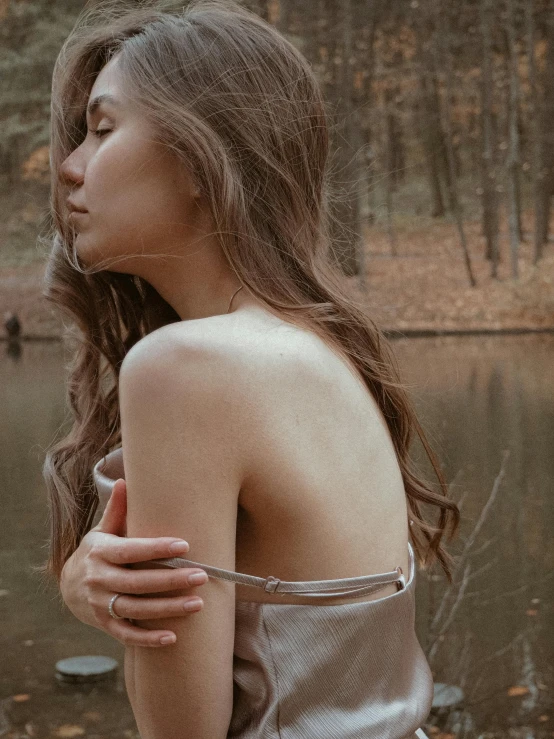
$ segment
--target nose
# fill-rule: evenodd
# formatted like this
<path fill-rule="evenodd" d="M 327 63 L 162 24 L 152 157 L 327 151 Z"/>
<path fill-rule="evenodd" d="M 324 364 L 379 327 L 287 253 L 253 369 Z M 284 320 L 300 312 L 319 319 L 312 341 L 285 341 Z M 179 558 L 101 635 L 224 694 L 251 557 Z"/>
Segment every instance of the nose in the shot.
<path fill-rule="evenodd" d="M 60 179 L 66 183 L 77 184 L 82 183 L 84 176 L 84 163 L 77 153 L 78 150 L 74 150 L 60 165 L 59 174 Z"/>

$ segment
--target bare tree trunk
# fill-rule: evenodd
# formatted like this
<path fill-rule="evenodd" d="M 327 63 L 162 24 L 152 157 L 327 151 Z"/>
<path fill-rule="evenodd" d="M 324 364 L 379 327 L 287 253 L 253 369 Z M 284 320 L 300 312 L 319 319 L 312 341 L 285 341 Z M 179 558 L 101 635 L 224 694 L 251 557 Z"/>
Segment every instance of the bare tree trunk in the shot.
<path fill-rule="evenodd" d="M 319 53 L 319 40 L 318 25 L 320 14 L 320 9 L 317 3 L 308 5 L 304 4 L 300 4 L 296 7 L 296 11 L 293 16 L 293 4 L 292 0 L 280 0 L 280 4 L 279 25 L 284 33 L 288 33 L 290 27 L 293 21 L 297 23 L 296 33 L 302 37 L 302 51 L 307 58 L 312 62 L 318 59 Z"/>
<path fill-rule="evenodd" d="M 518 254 L 521 235 L 520 169 L 519 111 L 519 77 L 518 56 L 516 42 L 515 13 L 515 0 L 506 0 L 507 6 L 507 33 L 510 64 L 510 93 L 509 116 L 509 144 L 507 164 L 507 169 L 509 181 L 509 224 L 512 277 L 518 278 Z"/>
<path fill-rule="evenodd" d="M 428 178 L 432 202 L 431 215 L 434 219 L 445 215 L 445 209 L 440 180 L 433 143 L 433 139 L 427 126 L 426 110 L 423 101 L 425 99 L 424 84 L 423 80 L 421 83 L 422 94 L 421 101 L 417 104 L 416 113 L 417 126 L 422 142 L 427 165 L 426 170 Z"/>
<path fill-rule="evenodd" d="M 403 168 L 405 164 L 405 158 L 403 149 L 402 132 L 396 109 L 396 101 L 399 88 L 395 87 L 387 89 L 385 94 L 386 106 L 386 163 L 387 171 L 391 179 L 391 186 L 393 191 L 396 191 L 397 187 L 403 176 Z"/>
<path fill-rule="evenodd" d="M 472 268 L 463 221 L 462 213 L 458 195 L 456 160 L 453 147 L 452 114 L 451 105 L 453 90 L 452 55 L 450 49 L 451 23 L 449 14 L 445 17 L 448 11 L 443 8 L 438 10 L 436 19 L 438 28 L 436 53 L 438 57 L 436 67 L 445 70 L 446 91 L 444 109 L 444 126 L 446 134 L 446 147 L 449 172 L 448 185 L 450 198 L 456 222 L 466 270 L 471 287 L 476 287 L 476 282 Z"/>
<path fill-rule="evenodd" d="M 363 256 L 360 235 L 361 191 L 361 170 L 359 156 L 361 145 L 359 119 L 353 100 L 354 91 L 353 70 L 353 23 L 352 0 L 328 3 L 338 12 L 335 23 L 330 30 L 330 34 L 335 33 L 340 39 L 340 50 L 341 64 L 334 92 L 335 94 L 337 120 L 334 126 L 334 168 L 338 173 L 340 181 L 338 197 L 333 204 L 333 221 L 332 225 L 334 246 L 333 256 L 347 276 L 364 275 Z"/>
<path fill-rule="evenodd" d="M 342 262 L 343 269 L 347 275 L 359 274 L 361 266 L 361 253 L 359 241 L 359 224 L 360 216 L 359 205 L 359 169 L 357 159 L 357 117 L 355 117 L 353 102 L 354 87 L 353 82 L 353 31 L 352 0 L 341 0 L 340 4 L 342 21 L 342 80 L 344 124 L 343 128 L 344 134 L 345 173 L 347 177 L 346 186 L 347 190 L 352 196 L 347 208 L 345 221 L 350 231 L 346 243 L 346 247 Z"/>
<path fill-rule="evenodd" d="M 322 10 L 325 22 L 324 30 L 321 34 L 324 40 L 326 51 L 326 73 L 323 77 L 323 89 L 325 97 L 332 105 L 336 104 L 338 96 L 339 79 L 338 68 L 336 61 L 340 47 L 336 30 L 337 25 L 339 22 L 339 16 L 337 4 L 336 0 L 322 0 Z"/>
<path fill-rule="evenodd" d="M 495 161 L 495 140 L 492 118 L 493 79 L 492 58 L 491 0 L 480 0 L 480 13 L 482 40 L 482 70 L 481 93 L 482 112 L 483 176 L 482 196 L 483 214 L 483 229 L 487 245 L 486 258 L 491 260 L 491 276 L 497 279 L 499 255 L 498 244 L 499 234 L 498 211 L 498 198 L 496 190 Z"/>
<path fill-rule="evenodd" d="M 433 63 L 428 49 L 430 29 L 430 21 L 423 13 L 423 7 L 417 10 L 417 25 L 415 31 L 417 50 L 417 55 L 420 96 L 416 109 L 417 124 L 427 164 L 427 170 L 432 200 L 432 217 L 442 217 L 445 212 L 445 208 L 441 182 L 441 175 L 445 173 L 444 160 L 445 145 L 441 123 L 440 101 Z"/>
<path fill-rule="evenodd" d="M 384 147 L 385 153 L 385 204 L 386 212 L 387 232 L 392 256 L 397 256 L 397 242 L 396 233 L 394 228 L 393 213 L 394 208 L 393 199 L 393 194 L 396 188 L 393 173 L 393 157 L 390 126 L 391 128 L 390 115 L 388 109 L 391 97 L 390 90 L 386 90 L 385 95 L 385 116 L 386 120 L 385 131 L 385 143 Z"/>
<path fill-rule="evenodd" d="M 284 34 L 288 32 L 289 24 L 289 17 L 290 7 L 289 9 L 290 0 L 277 0 L 279 12 L 278 13 L 278 19 L 276 25 L 279 31 Z"/>
<path fill-rule="evenodd" d="M 527 46 L 529 93 L 530 146 L 531 172 L 531 179 L 534 203 L 537 203 L 537 193 L 540 162 L 540 135 L 539 108 L 537 94 L 536 55 L 535 51 L 536 35 L 534 15 L 535 5 L 535 0 L 527 0 L 524 4 L 525 10 L 525 19 Z M 534 265 L 538 262 L 541 255 L 542 243 L 538 237 L 539 233 L 538 229 L 537 212 L 535 208 L 533 233 L 534 247 Z"/>
<path fill-rule="evenodd" d="M 554 142 L 554 135 L 552 124 L 554 113 L 554 79 L 554 2 L 548 16 L 548 43 L 546 55 L 541 98 L 541 107 L 539 115 L 540 127 L 538 139 L 540 165 L 537 174 L 537 183 L 535 193 L 535 263 L 542 257 L 543 245 L 548 241 L 551 199 L 554 186 L 554 153 L 552 149 Z"/>
<path fill-rule="evenodd" d="M 369 225 L 375 221 L 374 204 L 374 197 L 375 193 L 372 181 L 373 169 L 375 165 L 375 150 L 373 146 L 373 133 L 372 126 L 373 122 L 371 114 L 374 100 L 373 84 L 375 71 L 375 34 L 386 0 L 374 0 L 369 9 L 365 4 L 365 0 L 358 0 L 359 5 L 355 12 L 364 11 L 364 27 L 361 32 L 364 43 L 364 52 L 360 54 L 359 69 L 362 74 L 362 78 L 359 98 L 356 102 L 362 112 L 360 119 L 360 133 L 362 141 L 363 155 L 363 166 L 365 181 L 365 195 L 366 209 L 368 213 L 366 221 Z"/>
<path fill-rule="evenodd" d="M 256 0 L 257 4 L 257 11 L 260 16 L 265 20 L 269 20 L 268 0 Z"/>

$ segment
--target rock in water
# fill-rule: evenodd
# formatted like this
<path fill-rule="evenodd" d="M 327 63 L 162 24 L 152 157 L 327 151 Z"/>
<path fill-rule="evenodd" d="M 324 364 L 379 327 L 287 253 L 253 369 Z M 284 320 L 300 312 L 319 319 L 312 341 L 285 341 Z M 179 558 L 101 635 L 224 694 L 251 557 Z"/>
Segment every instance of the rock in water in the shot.
<path fill-rule="evenodd" d="M 62 682 L 79 683 L 84 683 L 97 682 L 109 678 L 114 677 L 118 667 L 118 662 L 111 658 L 103 656 L 77 656 L 60 660 L 56 664 L 56 679 Z"/>

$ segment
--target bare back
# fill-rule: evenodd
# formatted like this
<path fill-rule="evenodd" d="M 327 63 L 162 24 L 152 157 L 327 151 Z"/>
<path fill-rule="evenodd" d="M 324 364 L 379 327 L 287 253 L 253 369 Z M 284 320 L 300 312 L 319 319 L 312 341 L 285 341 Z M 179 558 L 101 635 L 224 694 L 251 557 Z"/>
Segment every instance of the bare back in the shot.
<path fill-rule="evenodd" d="M 253 455 L 248 477 L 240 491 L 236 538 L 236 571 L 263 577 L 272 575 L 283 580 L 316 580 L 345 578 L 392 571 L 399 565 L 408 574 L 408 529 L 407 506 L 403 482 L 388 428 L 381 412 L 360 376 L 315 334 L 302 330 L 259 308 L 248 308 L 216 319 L 225 320 L 225 338 L 235 358 L 242 352 L 242 379 L 248 383 L 249 395 L 253 400 Z M 275 596 L 237 583 L 236 599 L 275 603 Z M 397 591 L 393 583 L 359 601 L 378 599 Z M 279 599 L 279 603 L 314 604 L 301 596 L 287 595 Z M 339 598 L 326 601 L 326 606 L 353 601 Z"/>

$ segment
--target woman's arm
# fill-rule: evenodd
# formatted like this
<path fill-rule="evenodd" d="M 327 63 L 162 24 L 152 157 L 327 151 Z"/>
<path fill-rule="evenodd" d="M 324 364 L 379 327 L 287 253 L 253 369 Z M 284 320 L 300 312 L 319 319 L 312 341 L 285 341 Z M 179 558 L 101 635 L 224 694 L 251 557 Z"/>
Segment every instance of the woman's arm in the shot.
<path fill-rule="evenodd" d="M 243 434 L 245 420 L 242 400 L 233 391 L 233 377 L 222 350 L 209 346 L 207 341 L 180 325 L 178 334 L 161 329 L 142 339 L 126 356 L 120 372 L 120 404 L 123 451 L 127 485 L 127 535 L 134 537 L 176 536 L 189 541 L 191 559 L 234 571 L 235 567 L 235 540 L 238 497 L 244 473 Z M 132 654 L 126 655 L 126 682 L 141 739 L 225 739 L 233 709 L 233 662 L 235 602 L 234 583 L 211 579 L 202 590 L 205 608 L 189 620 L 170 618 L 155 622 L 158 628 L 166 628 L 177 634 L 177 642 L 163 650 L 128 647 Z M 140 621 L 138 625 L 150 626 L 149 621 Z"/>
<path fill-rule="evenodd" d="M 170 550 L 170 545 L 175 542 L 187 543 L 174 537 L 142 538 L 126 538 L 126 484 L 124 479 L 118 479 L 114 485 L 100 521 L 83 538 L 79 546 L 67 561 L 62 572 L 60 587 L 62 597 L 69 610 L 82 622 L 101 630 L 126 645 L 163 648 L 160 638 L 174 634 L 156 626 L 150 629 L 135 626 L 128 619 L 149 619 L 153 621 L 172 616 L 182 619 L 195 613 L 184 609 L 186 603 L 202 595 L 198 585 L 189 582 L 190 575 L 203 571 L 195 568 L 162 569 L 149 565 L 139 572 L 129 568 L 148 560 L 184 555 L 190 548 L 185 548 L 178 554 Z M 124 593 L 116 602 L 116 612 L 124 619 L 114 619 L 109 614 L 108 605 L 114 593 Z M 186 591 L 186 596 L 168 597 L 168 591 Z M 164 592 L 166 597 L 149 597 L 150 593 Z"/>

